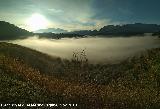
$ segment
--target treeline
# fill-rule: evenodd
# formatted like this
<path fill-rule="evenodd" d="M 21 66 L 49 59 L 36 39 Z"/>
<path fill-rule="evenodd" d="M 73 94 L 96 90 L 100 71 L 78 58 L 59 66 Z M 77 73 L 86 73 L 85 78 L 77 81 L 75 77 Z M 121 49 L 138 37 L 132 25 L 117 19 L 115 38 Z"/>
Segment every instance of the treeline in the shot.
<path fill-rule="evenodd" d="M 55 39 L 68 38 L 77 38 L 84 37 L 84 35 L 76 34 L 62 33 L 34 33 L 34 35 L 38 35 L 40 39 L 41 38 L 46 38 Z"/>

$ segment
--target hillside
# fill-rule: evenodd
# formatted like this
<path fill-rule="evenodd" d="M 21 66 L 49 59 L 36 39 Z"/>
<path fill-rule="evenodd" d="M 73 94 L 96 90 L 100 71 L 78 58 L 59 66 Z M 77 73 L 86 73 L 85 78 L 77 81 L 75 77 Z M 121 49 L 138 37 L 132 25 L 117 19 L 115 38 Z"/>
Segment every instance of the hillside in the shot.
<path fill-rule="evenodd" d="M 18 45 L 1 42 L 0 45 L 0 80 L 1 84 L 0 95 L 2 102 L 14 103 L 18 103 L 20 102 L 27 103 L 28 101 L 33 102 L 42 102 L 46 103 L 50 102 L 65 103 L 77 103 L 79 109 L 116 109 L 120 107 L 124 109 L 159 109 L 160 107 L 160 67 L 160 48 L 153 49 L 145 52 L 140 56 L 133 57 L 118 64 L 110 65 L 92 65 L 85 61 L 79 61 L 74 58 L 70 61 L 54 57 L 51 57 L 47 55 Z M 68 108 L 74 108 L 73 106 Z M 16 94 L 19 93 L 19 95 Z"/>
<path fill-rule="evenodd" d="M 4 21 L 0 21 L 0 40 L 7 40 L 16 39 L 25 38 L 25 36 L 33 35 L 32 34 L 32 33 L 27 31 L 27 30 L 22 29 L 14 25 Z"/>
<path fill-rule="evenodd" d="M 0 102 L 3 103 L 39 103 L 48 102 L 52 100 L 54 100 L 49 97 L 48 93 L 42 88 L 40 86 L 33 84 L 34 83 L 30 81 L 26 81 L 25 79 L 13 72 L 10 72 L 3 69 L 5 68 L 0 68 Z"/>

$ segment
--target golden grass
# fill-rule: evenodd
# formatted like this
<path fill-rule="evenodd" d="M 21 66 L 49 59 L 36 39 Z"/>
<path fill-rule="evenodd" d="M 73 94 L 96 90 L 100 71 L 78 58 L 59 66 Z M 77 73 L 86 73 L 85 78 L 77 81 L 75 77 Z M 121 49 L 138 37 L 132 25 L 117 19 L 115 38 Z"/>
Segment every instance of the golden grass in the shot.
<path fill-rule="evenodd" d="M 33 81 L 34 83 L 39 85 L 53 95 L 62 96 L 65 101 L 74 103 L 78 103 L 81 109 L 85 108 L 92 109 L 128 109 L 147 109 L 145 108 L 152 109 L 160 109 L 160 96 L 159 92 L 160 88 L 160 63 L 159 59 L 160 55 L 160 50 L 153 50 L 140 57 L 136 58 L 132 58 L 132 59 L 126 62 L 125 61 L 119 65 L 122 71 L 123 75 L 119 76 L 115 79 L 111 80 L 109 83 L 104 85 L 93 82 L 85 82 L 81 83 L 58 78 L 51 76 L 45 75 L 44 76 L 45 72 L 41 72 L 37 69 L 33 68 L 25 63 L 21 60 L 8 56 L 0 54 L 0 67 L 9 72 L 13 72 L 29 81 Z M 78 67 L 83 67 L 81 64 L 80 59 L 77 57 L 70 62 L 71 64 L 79 63 Z M 71 65 L 68 70 L 65 70 L 66 73 L 71 70 L 71 72 L 76 72 L 78 68 Z M 79 69 L 81 70 L 77 73 L 83 73 L 84 69 L 83 70 Z M 95 69 L 98 67 L 92 67 Z M 106 71 L 102 73 L 107 73 Z"/>
<path fill-rule="evenodd" d="M 115 108 L 119 107 L 123 108 L 140 107 L 142 108 L 148 106 L 149 108 L 153 104 L 159 104 L 160 100 L 160 96 L 157 96 L 157 90 L 154 89 L 149 87 L 147 88 L 138 87 L 130 86 L 130 88 L 124 86 L 125 82 L 125 81 L 118 80 L 120 81 L 111 82 L 113 83 L 109 85 L 99 85 L 91 83 L 82 83 L 84 84 L 77 83 L 73 83 L 62 80 L 56 78 L 43 75 L 37 70 L 30 67 L 24 63 L 20 62 L 19 60 L 4 56 L 0 56 L 1 63 L 0 65 L 9 72 L 15 72 L 19 75 L 23 76 L 25 79 L 29 81 L 33 81 L 34 83 L 39 85 L 44 88 L 49 92 L 56 95 L 63 96 L 65 100 L 80 103 L 80 105 L 85 105 L 87 107 L 98 109 L 107 108 Z"/>

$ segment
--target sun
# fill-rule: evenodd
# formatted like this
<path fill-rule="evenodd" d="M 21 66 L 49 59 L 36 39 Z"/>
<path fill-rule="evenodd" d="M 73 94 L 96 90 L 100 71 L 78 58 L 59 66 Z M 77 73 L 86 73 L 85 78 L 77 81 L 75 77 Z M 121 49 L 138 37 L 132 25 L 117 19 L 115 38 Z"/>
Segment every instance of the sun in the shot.
<path fill-rule="evenodd" d="M 41 29 L 43 29 L 47 28 L 48 24 L 48 22 L 46 18 L 44 18 L 46 17 L 40 14 L 36 13 L 34 14 L 28 19 L 27 19 L 26 23 L 28 27 L 29 30 L 34 31 Z"/>

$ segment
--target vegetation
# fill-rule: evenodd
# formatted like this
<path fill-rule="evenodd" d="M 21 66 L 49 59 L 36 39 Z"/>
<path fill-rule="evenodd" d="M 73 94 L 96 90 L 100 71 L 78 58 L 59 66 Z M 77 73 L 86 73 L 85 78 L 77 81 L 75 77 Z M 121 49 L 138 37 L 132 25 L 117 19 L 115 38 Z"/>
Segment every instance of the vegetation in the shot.
<path fill-rule="evenodd" d="M 62 33 L 36 33 L 34 34 L 39 36 L 39 38 L 44 38 L 55 39 L 68 38 L 81 38 L 85 36 L 83 35 L 76 34 Z"/>
<path fill-rule="evenodd" d="M 0 80 L 1 84 L 0 95 L 0 100 L 4 102 L 10 103 L 14 102 L 15 103 L 24 102 L 22 103 L 35 102 L 40 102 L 45 103 L 52 102 L 61 103 L 77 103 L 79 107 L 64 107 L 67 108 L 92 109 L 159 109 L 160 107 L 160 48 L 153 49 L 145 52 L 141 55 L 126 60 L 118 64 L 109 65 L 90 65 L 84 50 L 82 52 L 74 53 L 71 61 L 49 56 L 33 50 L 27 48 L 12 44 L 6 43 L 0 43 Z"/>
<path fill-rule="evenodd" d="M 153 33 L 152 36 L 159 36 L 160 38 L 160 31 Z"/>

